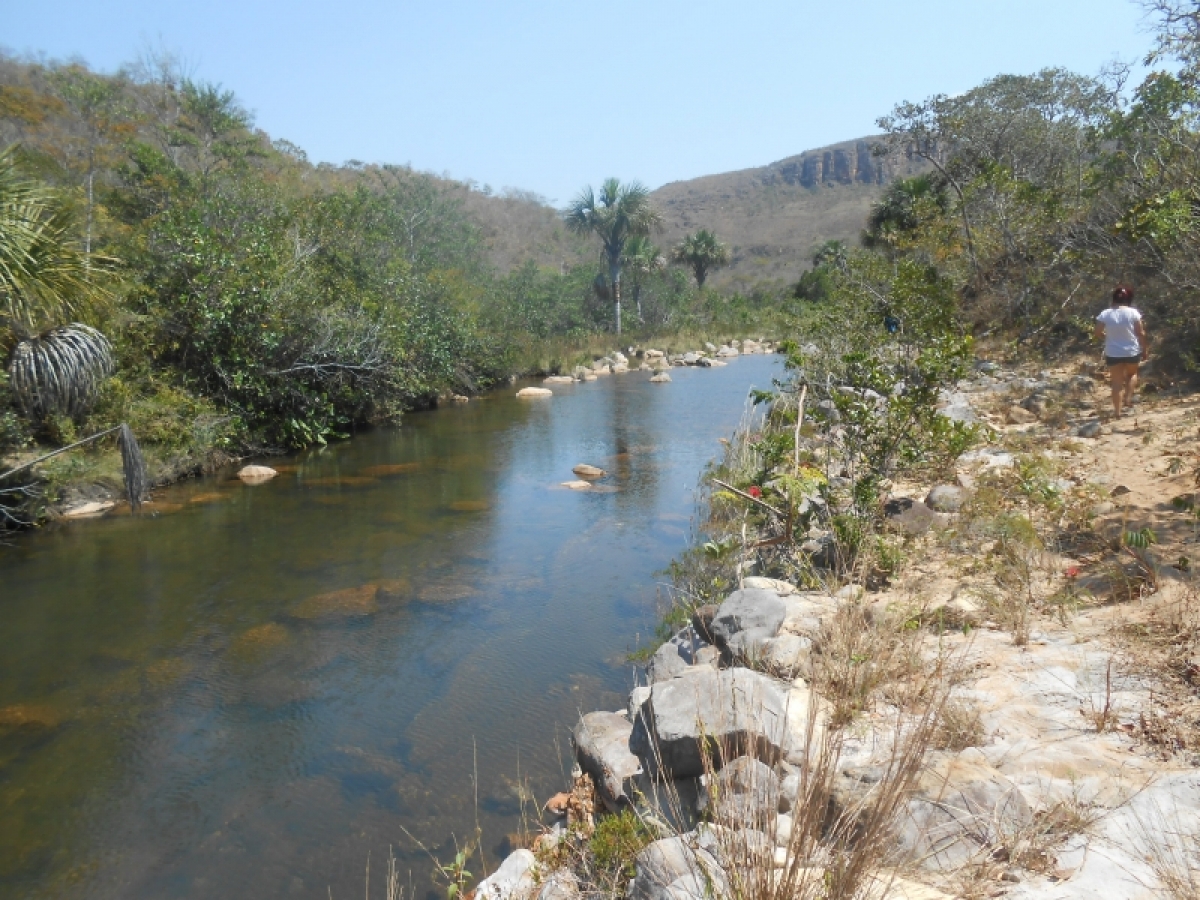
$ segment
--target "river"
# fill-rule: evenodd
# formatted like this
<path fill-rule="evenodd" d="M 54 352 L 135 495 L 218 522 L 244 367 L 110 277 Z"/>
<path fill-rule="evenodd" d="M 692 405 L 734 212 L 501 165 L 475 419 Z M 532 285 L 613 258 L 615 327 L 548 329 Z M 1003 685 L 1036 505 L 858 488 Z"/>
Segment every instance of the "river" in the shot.
<path fill-rule="evenodd" d="M 749 387 L 767 388 L 779 369 L 775 357 L 751 356 L 719 369 L 673 369 L 671 384 L 654 385 L 640 372 L 555 388 L 552 400 L 517 400 L 511 387 L 471 403 L 407 416 L 404 425 L 271 463 L 282 473 L 270 483 L 245 487 L 229 472 L 156 491 L 157 513 L 64 524 L 0 547 L 0 896 L 40 898 L 361 897 L 368 855 L 377 897 L 390 845 L 422 898 L 430 893 L 432 863 L 404 834 L 401 825 L 445 859 L 479 825 L 488 861 L 493 867 L 522 818 L 522 797 L 542 800 L 564 786 L 570 765 L 568 731 L 581 711 L 622 708 L 634 674 L 626 655 L 654 628 L 663 567 L 686 546 L 698 477 L 741 417 Z M 560 487 L 577 463 L 594 463 L 611 473 L 586 494 Z"/>

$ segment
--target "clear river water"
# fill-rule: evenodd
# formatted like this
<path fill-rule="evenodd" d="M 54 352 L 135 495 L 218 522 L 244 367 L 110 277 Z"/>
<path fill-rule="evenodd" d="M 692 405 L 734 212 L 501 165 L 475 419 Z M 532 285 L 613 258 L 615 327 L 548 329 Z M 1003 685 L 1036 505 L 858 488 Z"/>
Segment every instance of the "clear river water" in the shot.
<path fill-rule="evenodd" d="M 0 547 L 0 898 L 350 898 L 363 896 L 365 865 L 371 859 L 373 896 L 381 896 L 387 848 L 393 847 L 419 898 L 430 895 L 432 862 L 404 834 L 401 825 L 444 859 L 479 825 L 491 867 L 526 812 L 566 785 L 570 727 L 582 711 L 623 708 L 634 674 L 626 655 L 654 629 L 665 565 L 686 546 L 698 478 L 742 414 L 749 387 L 766 388 L 780 369 L 775 357 L 751 356 L 719 369 L 673 369 L 671 384 L 655 385 L 639 372 L 555 388 L 552 400 L 522 401 L 511 387 L 469 404 L 410 415 L 399 429 L 373 431 L 321 450 L 267 462 L 282 473 L 270 483 L 245 487 L 228 472 L 158 490 L 153 514 L 68 523 Z M 586 494 L 560 487 L 578 462 L 599 465 L 610 473 Z"/>

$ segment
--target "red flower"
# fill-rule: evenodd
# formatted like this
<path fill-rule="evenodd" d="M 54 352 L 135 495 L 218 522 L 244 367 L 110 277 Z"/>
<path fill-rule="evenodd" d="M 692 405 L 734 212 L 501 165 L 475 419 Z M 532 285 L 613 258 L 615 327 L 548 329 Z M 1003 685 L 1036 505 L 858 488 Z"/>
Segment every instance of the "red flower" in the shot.
<path fill-rule="evenodd" d="M 754 498 L 762 498 L 762 492 L 761 488 L 756 485 L 752 485 L 748 488 L 747 493 Z"/>
<path fill-rule="evenodd" d="M 1065 573 L 1067 577 L 1073 579 L 1079 576 L 1080 572 L 1080 568 L 1076 566 L 1072 566 L 1067 568 Z"/>

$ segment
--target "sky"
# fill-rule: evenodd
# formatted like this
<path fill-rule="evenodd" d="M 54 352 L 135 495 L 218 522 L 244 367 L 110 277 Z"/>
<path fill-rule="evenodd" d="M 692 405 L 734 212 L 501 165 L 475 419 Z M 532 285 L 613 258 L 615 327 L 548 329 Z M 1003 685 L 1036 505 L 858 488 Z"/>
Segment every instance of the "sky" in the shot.
<path fill-rule="evenodd" d="M 876 133 L 875 121 L 902 101 L 962 92 L 999 73 L 1030 73 L 1054 65 L 1093 75 L 1112 60 L 1140 61 L 1153 42 L 1141 9 L 1133 0 L 742 0 L 736 3 L 705 0 L 511 0 L 501 3 L 484 0 L 288 0 L 0 0 L 0 45 L 9 51 L 65 59 L 78 56 L 100 71 L 113 71 L 154 47 L 180 56 L 194 78 L 233 89 L 260 129 L 302 147 L 313 162 L 388 162 L 489 185 L 534 191 L 561 207 L 584 187 L 610 176 L 640 180 L 648 186 L 762 165 L 827 144 Z"/>

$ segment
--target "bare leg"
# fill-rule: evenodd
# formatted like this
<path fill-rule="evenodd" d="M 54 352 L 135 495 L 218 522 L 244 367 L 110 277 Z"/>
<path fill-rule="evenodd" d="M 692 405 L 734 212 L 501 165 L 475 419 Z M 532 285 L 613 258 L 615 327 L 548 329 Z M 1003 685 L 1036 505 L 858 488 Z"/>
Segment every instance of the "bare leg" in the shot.
<path fill-rule="evenodd" d="M 1123 388 L 1124 390 L 1123 366 L 1116 365 L 1109 368 L 1111 395 L 1115 417 L 1120 418 L 1122 410 Z"/>
<path fill-rule="evenodd" d="M 1124 403 L 1125 406 L 1132 409 L 1138 381 L 1138 366 L 1135 364 L 1130 366 L 1131 371 L 1126 386 L 1126 393 Z"/>

